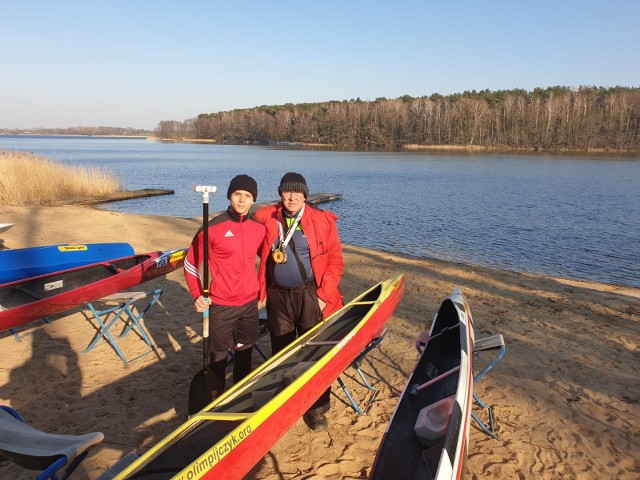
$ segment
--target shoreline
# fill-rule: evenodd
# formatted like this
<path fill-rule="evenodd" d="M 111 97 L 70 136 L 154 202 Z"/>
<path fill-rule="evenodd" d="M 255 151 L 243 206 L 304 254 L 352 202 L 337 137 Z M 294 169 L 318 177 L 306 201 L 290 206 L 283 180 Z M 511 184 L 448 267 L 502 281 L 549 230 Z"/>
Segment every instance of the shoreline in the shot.
<path fill-rule="evenodd" d="M 430 262 L 430 263 L 455 266 L 459 268 L 480 269 L 530 277 L 533 279 L 549 280 L 575 287 L 588 288 L 597 291 L 612 291 L 631 296 L 636 298 L 640 298 L 640 288 L 632 285 L 620 284 L 592 280 L 578 279 L 509 269 L 485 266 L 478 264 L 460 262 L 429 257 L 421 257 L 408 254 L 364 247 L 343 242 L 342 245 L 347 247 L 354 251 L 360 251 L 365 252 L 370 255 L 389 256 L 400 258 L 405 258 L 408 260 Z"/>
<path fill-rule="evenodd" d="M 395 152 L 428 152 L 501 153 L 526 154 L 537 153 L 595 155 L 636 156 L 640 155 L 640 150 L 598 148 L 582 149 L 569 149 L 565 148 L 549 149 L 533 147 L 521 148 L 516 148 L 474 145 L 458 145 L 436 144 L 432 145 L 416 144 L 405 144 L 398 147 L 384 147 L 378 148 L 367 146 L 352 147 L 344 145 L 326 144 L 322 143 L 288 142 L 270 141 L 274 143 L 255 143 L 251 142 L 235 143 L 221 143 L 214 139 L 182 138 L 166 138 L 158 137 L 152 134 L 146 135 L 103 135 L 69 134 L 31 133 L 12 133 L 0 132 L 0 136 L 45 136 L 56 137 L 119 138 L 142 139 L 164 143 L 200 144 L 242 146 L 246 145 L 267 147 L 274 146 L 284 148 L 300 149 L 317 148 L 341 151 L 378 152 L 384 151 Z"/>
<path fill-rule="evenodd" d="M 472 311 L 476 339 L 502 333 L 506 343 L 506 355 L 474 389 L 483 401 L 494 406 L 498 441 L 485 435 L 472 425 L 467 461 L 467 478 L 604 478 L 635 479 L 640 471 L 639 419 L 640 409 L 640 290 L 595 282 L 580 282 L 385 252 L 344 244 L 345 271 L 339 287 L 347 301 L 381 280 L 399 273 L 405 274 L 405 295 L 387 324 L 389 332 L 382 343 L 368 355 L 361 367 L 371 383 L 381 390 L 367 415 L 357 415 L 347 407 L 342 389 L 334 382 L 327 432 L 311 432 L 300 419 L 245 478 L 250 480 L 317 479 L 342 480 L 367 477 L 380 440 L 417 358 L 414 345 L 417 335 L 428 328 L 442 299 L 460 285 Z M 72 478 L 92 480 L 129 452 L 148 449 L 185 420 L 189 381 L 202 365 L 201 317 L 195 315 L 181 270 L 145 284 L 144 289 L 164 288 L 160 304 L 146 314 L 143 324 L 158 348 L 146 355 L 143 342 L 131 335 L 117 342 L 129 359 L 142 354 L 126 368 L 108 344 L 102 343 L 88 353 L 82 352 L 96 332 L 80 309 L 55 316 L 49 324 L 34 322 L 28 326 L 31 333 L 18 343 L 9 332 L 0 332 L 0 403 L 14 406 L 32 426 L 62 435 L 103 431 L 106 440 L 93 449 Z M 188 246 L 202 219 L 126 214 L 79 205 L 46 207 L 0 207 L 0 221 L 17 224 L 1 235 L 8 248 L 51 244 L 126 241 L 139 253 Z M 0 462 L 0 477 L 22 480 L 32 479 L 34 474 L 7 462 Z M 367 393 L 353 373 L 347 370 L 342 377 L 358 402 L 366 401 Z M 258 343 L 267 353 L 269 349 L 266 337 Z M 473 410 L 485 420 L 486 411 Z M 254 354 L 254 368 L 261 362 Z"/>

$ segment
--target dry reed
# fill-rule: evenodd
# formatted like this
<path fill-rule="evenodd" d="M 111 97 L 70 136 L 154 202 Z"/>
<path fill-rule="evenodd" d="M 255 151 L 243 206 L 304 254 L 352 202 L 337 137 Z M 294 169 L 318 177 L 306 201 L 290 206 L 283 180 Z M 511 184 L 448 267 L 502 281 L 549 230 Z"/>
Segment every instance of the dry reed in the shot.
<path fill-rule="evenodd" d="M 122 190 L 122 181 L 112 173 L 92 166 L 84 167 L 80 166 L 59 164 L 47 158 L 27 152 L 0 150 L 0 204 L 17 206 L 22 205 L 50 205 L 76 199 L 88 199 Z"/>

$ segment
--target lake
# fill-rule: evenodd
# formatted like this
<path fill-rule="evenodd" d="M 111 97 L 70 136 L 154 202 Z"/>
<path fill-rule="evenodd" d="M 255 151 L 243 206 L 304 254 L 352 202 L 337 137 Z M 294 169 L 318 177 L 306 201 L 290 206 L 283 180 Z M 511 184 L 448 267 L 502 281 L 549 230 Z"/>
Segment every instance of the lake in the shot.
<path fill-rule="evenodd" d="M 404 254 L 533 273 L 640 287 L 640 158 L 599 155 L 503 154 L 351 152 L 281 149 L 269 147 L 163 143 L 145 139 L 0 135 L 0 148 L 30 151 L 65 163 L 96 166 L 113 172 L 121 178 L 125 189 L 163 188 L 175 190 L 175 195 L 147 198 L 108 204 L 100 208 L 131 213 L 193 217 L 202 215 L 201 195 L 193 192 L 194 184 L 218 185 L 219 192 L 210 197 L 210 211 L 221 210 L 227 207 L 226 191 L 231 177 L 244 172 L 256 178 L 259 186 L 258 201 L 275 200 L 280 177 L 288 171 L 297 171 L 306 177 L 311 193 L 343 193 L 343 200 L 321 206 L 338 214 L 341 240 L 350 244 Z"/>

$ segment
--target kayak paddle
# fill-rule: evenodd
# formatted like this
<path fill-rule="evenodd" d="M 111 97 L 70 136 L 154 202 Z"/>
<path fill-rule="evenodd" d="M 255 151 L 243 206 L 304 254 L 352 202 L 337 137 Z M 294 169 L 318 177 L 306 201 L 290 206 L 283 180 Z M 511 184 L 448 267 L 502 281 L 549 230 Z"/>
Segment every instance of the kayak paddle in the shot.
<path fill-rule="evenodd" d="M 214 392 L 217 392 L 219 383 L 212 371 L 209 370 L 209 307 L 202 313 L 203 327 L 203 369 L 196 374 L 192 380 L 189 388 L 188 411 L 189 415 L 199 412 L 214 399 Z M 209 193 L 214 193 L 218 190 L 216 186 L 195 186 L 194 191 L 203 193 L 203 273 L 201 280 L 205 300 L 208 300 L 209 287 L 208 242 Z"/>

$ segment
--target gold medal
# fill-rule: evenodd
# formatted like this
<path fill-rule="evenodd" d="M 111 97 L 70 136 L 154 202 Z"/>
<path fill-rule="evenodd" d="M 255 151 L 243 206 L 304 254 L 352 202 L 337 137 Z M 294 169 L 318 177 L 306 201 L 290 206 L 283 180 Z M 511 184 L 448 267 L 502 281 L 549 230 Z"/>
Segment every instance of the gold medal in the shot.
<path fill-rule="evenodd" d="M 272 251 L 272 257 L 275 263 L 277 264 L 281 264 L 286 262 L 287 260 L 287 256 L 285 252 L 279 249 Z"/>

